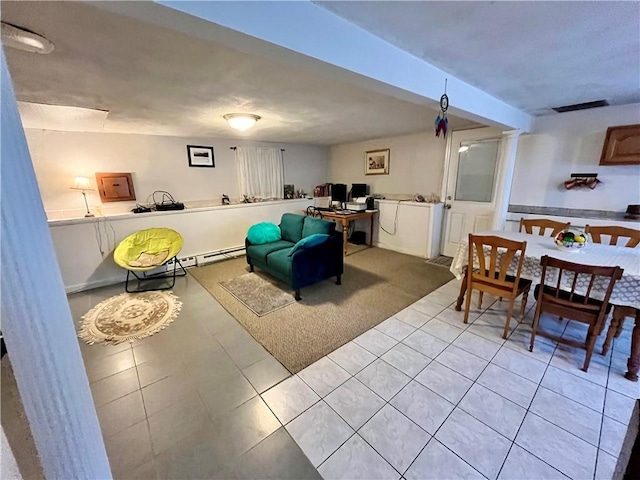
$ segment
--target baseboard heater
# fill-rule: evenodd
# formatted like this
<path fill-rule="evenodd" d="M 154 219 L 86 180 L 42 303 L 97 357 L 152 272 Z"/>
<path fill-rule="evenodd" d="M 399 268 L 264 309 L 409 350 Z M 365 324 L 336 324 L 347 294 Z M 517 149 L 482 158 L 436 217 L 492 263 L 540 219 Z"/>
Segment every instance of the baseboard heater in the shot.
<path fill-rule="evenodd" d="M 236 258 L 245 254 L 245 246 L 237 246 L 226 249 L 211 252 L 199 255 L 196 255 L 196 265 L 201 266 L 212 263 L 220 261 L 229 259 Z"/>

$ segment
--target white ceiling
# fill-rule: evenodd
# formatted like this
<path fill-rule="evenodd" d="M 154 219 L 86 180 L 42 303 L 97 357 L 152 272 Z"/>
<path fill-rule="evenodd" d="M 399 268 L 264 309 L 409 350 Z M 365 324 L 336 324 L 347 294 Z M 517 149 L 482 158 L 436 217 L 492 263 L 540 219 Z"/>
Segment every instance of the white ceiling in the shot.
<path fill-rule="evenodd" d="M 189 35 L 79 2 L 24 2 L 2 1 L 1 20 L 35 31 L 53 41 L 57 49 L 49 55 L 36 55 L 11 49 L 5 50 L 18 101 L 79 107 L 110 112 L 101 131 L 201 137 L 245 137 L 253 140 L 330 145 L 419 132 L 433 133 L 433 121 L 437 113 L 432 102 L 388 95 L 384 88 L 372 88 L 371 81 L 348 82 L 303 60 L 278 63 L 263 56 L 234 50 L 213 41 L 211 36 Z M 550 107 L 606 98 L 613 104 L 640 102 L 640 4 L 634 2 L 314 2 L 395 45 L 514 106 L 534 114 L 546 113 Z M 241 134 L 228 128 L 221 115 L 240 111 L 255 113 L 264 118 L 253 129 Z M 134 8 L 148 9 L 149 14 L 180 15 L 180 22 L 193 22 L 193 29 L 220 27 L 152 3 L 135 2 Z M 450 126 L 456 130 L 479 125 L 450 115 Z M 38 127 L 47 121 L 40 109 L 22 109 L 40 112 Z M 22 121 L 28 128 L 31 119 L 25 114 Z M 265 49 L 280 48 L 265 43 Z"/>
<path fill-rule="evenodd" d="M 313 2 L 394 45 L 438 67 L 519 109 L 535 115 L 553 113 L 549 108 L 605 99 L 612 105 L 640 102 L 640 1 L 531 1 L 497 2 L 493 1 L 449 2 L 426 1 L 418 2 L 392 1 L 332 2 Z"/>

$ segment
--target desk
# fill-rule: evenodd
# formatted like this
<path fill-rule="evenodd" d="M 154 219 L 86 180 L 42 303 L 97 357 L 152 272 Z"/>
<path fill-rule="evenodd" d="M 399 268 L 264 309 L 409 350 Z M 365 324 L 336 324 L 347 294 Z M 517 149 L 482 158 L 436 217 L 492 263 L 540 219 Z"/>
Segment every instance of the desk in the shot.
<path fill-rule="evenodd" d="M 322 211 L 321 214 L 323 219 L 329 219 L 342 223 L 343 235 L 343 239 L 344 255 L 347 256 L 348 242 L 348 226 L 350 221 L 369 218 L 370 220 L 370 230 L 369 247 L 373 246 L 373 236 L 374 216 L 377 210 L 370 211 L 363 211 L 344 214 L 338 211 Z"/>
<path fill-rule="evenodd" d="M 566 252 L 557 249 L 553 238 L 510 231 L 479 232 L 478 235 L 493 235 L 517 241 L 528 241 L 521 273 L 521 277 L 539 283 L 541 275 L 540 259 L 544 255 L 572 262 L 593 265 L 604 265 L 619 266 L 624 269 L 623 276 L 615 285 L 609 303 L 613 305 L 628 307 L 636 312 L 640 310 L 640 249 L 591 243 L 579 252 Z M 450 270 L 458 279 L 465 277 L 461 285 L 461 290 L 454 310 L 461 311 L 466 289 L 466 280 L 468 257 L 468 241 L 463 241 L 459 245 Z M 637 375 L 640 368 L 640 315 L 635 314 L 635 327 L 632 334 L 632 345 L 626 378 L 637 381 Z M 592 297 L 602 299 L 604 295 L 602 285 L 596 282 L 591 292 Z M 583 295 L 589 286 L 584 279 L 578 279 L 576 292 Z M 508 272 L 514 275 L 518 257 L 514 257 Z M 570 289 L 570 279 L 564 279 L 562 287 Z"/>

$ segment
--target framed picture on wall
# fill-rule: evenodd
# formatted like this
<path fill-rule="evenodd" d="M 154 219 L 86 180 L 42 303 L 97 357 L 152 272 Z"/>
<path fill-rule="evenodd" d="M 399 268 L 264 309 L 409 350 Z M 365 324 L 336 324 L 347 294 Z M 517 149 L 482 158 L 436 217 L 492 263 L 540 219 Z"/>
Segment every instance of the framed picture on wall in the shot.
<path fill-rule="evenodd" d="M 365 152 L 365 174 L 370 175 L 389 174 L 390 149 L 384 149 Z"/>
<path fill-rule="evenodd" d="M 214 156 L 214 152 L 213 147 L 203 146 L 187 145 L 189 167 L 208 167 L 213 168 L 215 167 Z"/>

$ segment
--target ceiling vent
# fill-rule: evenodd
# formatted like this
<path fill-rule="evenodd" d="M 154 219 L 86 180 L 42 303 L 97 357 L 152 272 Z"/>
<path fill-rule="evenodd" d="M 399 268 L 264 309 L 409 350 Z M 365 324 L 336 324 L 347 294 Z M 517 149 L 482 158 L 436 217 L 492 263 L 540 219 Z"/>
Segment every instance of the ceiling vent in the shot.
<path fill-rule="evenodd" d="M 552 108 L 555 111 L 559 113 L 569 112 L 573 111 L 589 109 L 601 107 L 610 105 L 607 100 L 599 100 L 595 101 L 577 104 L 571 105 Z"/>

